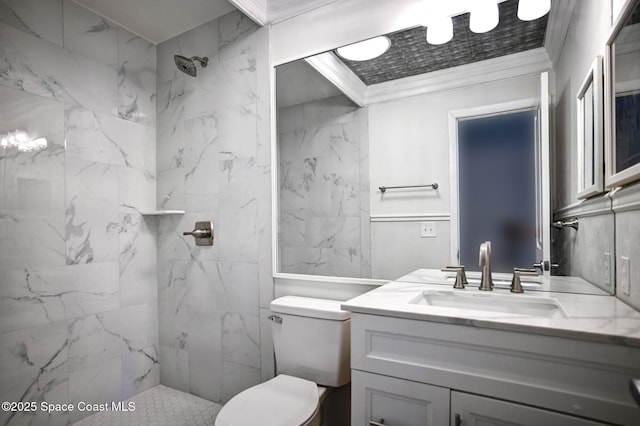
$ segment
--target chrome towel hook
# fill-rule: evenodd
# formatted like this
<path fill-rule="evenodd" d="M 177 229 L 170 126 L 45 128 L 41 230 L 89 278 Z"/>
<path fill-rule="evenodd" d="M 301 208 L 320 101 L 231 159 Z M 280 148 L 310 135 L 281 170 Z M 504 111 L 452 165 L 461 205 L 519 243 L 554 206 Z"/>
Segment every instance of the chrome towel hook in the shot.
<path fill-rule="evenodd" d="M 579 225 L 579 221 L 577 217 L 575 218 L 563 220 L 559 220 L 552 223 L 551 226 L 555 228 L 561 229 L 565 227 L 570 227 L 576 230 L 577 232 Z"/>

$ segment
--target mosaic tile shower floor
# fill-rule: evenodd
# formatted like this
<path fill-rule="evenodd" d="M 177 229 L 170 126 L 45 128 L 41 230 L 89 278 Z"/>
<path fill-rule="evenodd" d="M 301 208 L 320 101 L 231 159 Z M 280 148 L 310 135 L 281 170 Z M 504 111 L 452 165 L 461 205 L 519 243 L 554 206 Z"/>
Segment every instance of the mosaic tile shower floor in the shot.
<path fill-rule="evenodd" d="M 160 385 L 141 393 L 126 401 L 131 401 L 135 403 L 135 412 L 102 412 L 87 417 L 73 424 L 73 426 L 160 426 L 213 426 L 216 417 L 222 406 L 189 394 Z"/>

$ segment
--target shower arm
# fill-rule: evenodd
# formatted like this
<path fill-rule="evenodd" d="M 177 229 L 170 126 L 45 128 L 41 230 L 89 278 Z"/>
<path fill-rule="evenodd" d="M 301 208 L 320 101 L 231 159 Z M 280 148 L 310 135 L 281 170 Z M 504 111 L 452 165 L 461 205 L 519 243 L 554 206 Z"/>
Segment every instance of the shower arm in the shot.
<path fill-rule="evenodd" d="M 196 61 L 200 62 L 200 63 L 202 67 L 206 67 L 208 64 L 208 57 L 206 57 L 202 58 L 198 56 L 194 56 L 189 59 L 192 61 L 196 60 Z"/>

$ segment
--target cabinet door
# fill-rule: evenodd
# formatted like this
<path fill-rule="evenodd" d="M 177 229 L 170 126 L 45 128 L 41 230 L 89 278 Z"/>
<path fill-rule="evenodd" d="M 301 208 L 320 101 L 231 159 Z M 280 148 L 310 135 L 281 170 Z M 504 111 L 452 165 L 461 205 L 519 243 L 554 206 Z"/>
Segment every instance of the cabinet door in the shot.
<path fill-rule="evenodd" d="M 449 423 L 449 389 L 360 371 L 352 369 L 352 426 L 375 426 L 379 425 L 392 426 L 441 426 Z"/>
<path fill-rule="evenodd" d="M 451 391 L 451 426 L 458 426 L 546 426 L 604 426 L 604 424 L 546 410 L 475 395 Z"/>

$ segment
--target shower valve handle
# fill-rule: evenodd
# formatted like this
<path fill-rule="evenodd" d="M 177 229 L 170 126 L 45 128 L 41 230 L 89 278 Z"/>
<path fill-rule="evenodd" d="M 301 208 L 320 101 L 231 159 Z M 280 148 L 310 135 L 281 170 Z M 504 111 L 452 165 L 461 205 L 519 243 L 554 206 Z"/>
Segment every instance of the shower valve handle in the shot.
<path fill-rule="evenodd" d="M 210 236 L 211 235 L 209 231 L 208 230 L 200 229 L 196 229 L 193 231 L 189 232 L 187 231 L 183 232 L 183 235 L 188 236 L 186 235 L 191 235 L 195 237 L 196 238 L 205 238 Z"/>
<path fill-rule="evenodd" d="M 209 246 L 213 245 L 214 236 L 213 235 L 213 222 L 209 221 L 203 221 L 199 222 L 196 222 L 194 230 L 189 232 L 187 231 L 183 232 L 184 236 L 190 235 L 194 237 L 197 246 Z"/>

